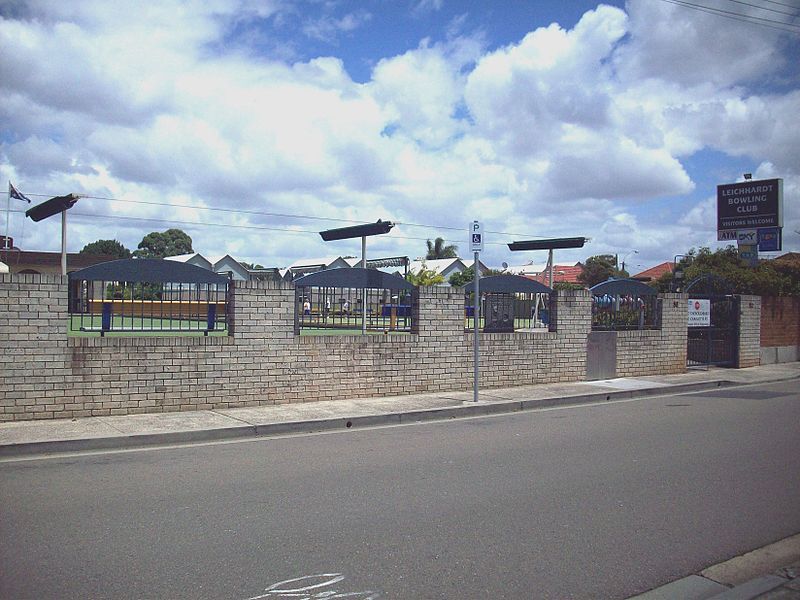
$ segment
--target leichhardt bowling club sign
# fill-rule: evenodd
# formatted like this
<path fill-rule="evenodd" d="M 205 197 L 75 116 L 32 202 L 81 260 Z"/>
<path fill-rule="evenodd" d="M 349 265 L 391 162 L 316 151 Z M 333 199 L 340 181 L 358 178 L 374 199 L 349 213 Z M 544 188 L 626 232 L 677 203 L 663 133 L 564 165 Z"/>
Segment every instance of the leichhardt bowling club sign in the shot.
<path fill-rule="evenodd" d="M 738 183 L 721 185 L 717 186 L 717 231 L 779 227 L 783 225 L 782 219 L 783 179 L 756 180 L 750 180 Z"/>

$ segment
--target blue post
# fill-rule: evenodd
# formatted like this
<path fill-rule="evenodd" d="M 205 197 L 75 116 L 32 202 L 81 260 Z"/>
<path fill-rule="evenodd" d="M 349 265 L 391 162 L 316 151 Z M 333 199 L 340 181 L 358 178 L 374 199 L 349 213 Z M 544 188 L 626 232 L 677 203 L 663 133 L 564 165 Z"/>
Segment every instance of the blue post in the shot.
<path fill-rule="evenodd" d="M 110 331 L 111 327 L 112 311 L 112 304 L 109 302 L 104 302 L 102 306 L 102 311 L 101 332 Z"/>
<path fill-rule="evenodd" d="M 209 303 L 207 313 L 207 330 L 212 331 L 215 329 L 216 317 L 216 308 L 217 308 L 216 304 Z"/>

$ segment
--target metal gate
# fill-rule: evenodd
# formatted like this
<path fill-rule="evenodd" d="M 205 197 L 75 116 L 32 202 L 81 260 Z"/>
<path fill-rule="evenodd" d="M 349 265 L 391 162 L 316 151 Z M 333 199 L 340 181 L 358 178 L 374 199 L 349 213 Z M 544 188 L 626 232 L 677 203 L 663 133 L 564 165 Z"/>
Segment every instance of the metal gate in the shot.
<path fill-rule="evenodd" d="M 689 293 L 692 298 L 710 300 L 710 326 L 689 327 L 688 332 L 687 355 L 687 366 L 705 366 L 709 365 L 731 367 L 736 367 L 738 360 L 739 330 L 738 326 L 739 318 L 739 297 L 732 295 L 704 295 Z"/>

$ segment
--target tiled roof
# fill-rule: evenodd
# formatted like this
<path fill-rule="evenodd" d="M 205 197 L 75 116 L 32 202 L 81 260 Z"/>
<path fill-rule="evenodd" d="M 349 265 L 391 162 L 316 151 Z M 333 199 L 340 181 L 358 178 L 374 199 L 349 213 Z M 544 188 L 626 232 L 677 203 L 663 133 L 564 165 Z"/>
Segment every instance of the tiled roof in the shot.
<path fill-rule="evenodd" d="M 575 265 L 553 265 L 553 283 L 558 283 L 562 282 L 580 284 L 577 277 L 583 272 L 583 266 L 579 264 Z M 549 272 L 546 268 L 543 272 L 531 275 L 527 274 L 524 276 L 539 282 L 545 285 L 548 285 Z"/>
<path fill-rule="evenodd" d="M 643 281 L 647 281 L 656 280 L 666 273 L 672 273 L 674 270 L 674 263 L 667 261 L 632 276 L 631 278 Z"/>

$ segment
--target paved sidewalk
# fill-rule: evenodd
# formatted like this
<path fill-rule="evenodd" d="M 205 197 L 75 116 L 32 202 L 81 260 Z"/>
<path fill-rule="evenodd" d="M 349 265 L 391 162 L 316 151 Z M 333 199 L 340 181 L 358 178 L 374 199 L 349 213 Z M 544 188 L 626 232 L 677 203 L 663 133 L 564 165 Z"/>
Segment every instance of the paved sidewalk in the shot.
<path fill-rule="evenodd" d="M 628 600 L 800 600 L 800 534 L 798 534 L 707 568 L 702 571 L 634 597 Z"/>
<path fill-rule="evenodd" d="M 785 380 L 800 377 L 800 361 L 741 369 L 691 370 L 683 374 L 560 384 L 551 384 L 482 390 L 479 403 L 472 402 L 472 391 L 453 392 L 265 406 L 260 407 L 55 420 L 0 423 L 0 457 L 169 444 L 316 431 L 385 424 L 394 424 L 512 412 L 559 405 L 600 402 L 683 391 L 696 391 L 720 386 Z"/>

